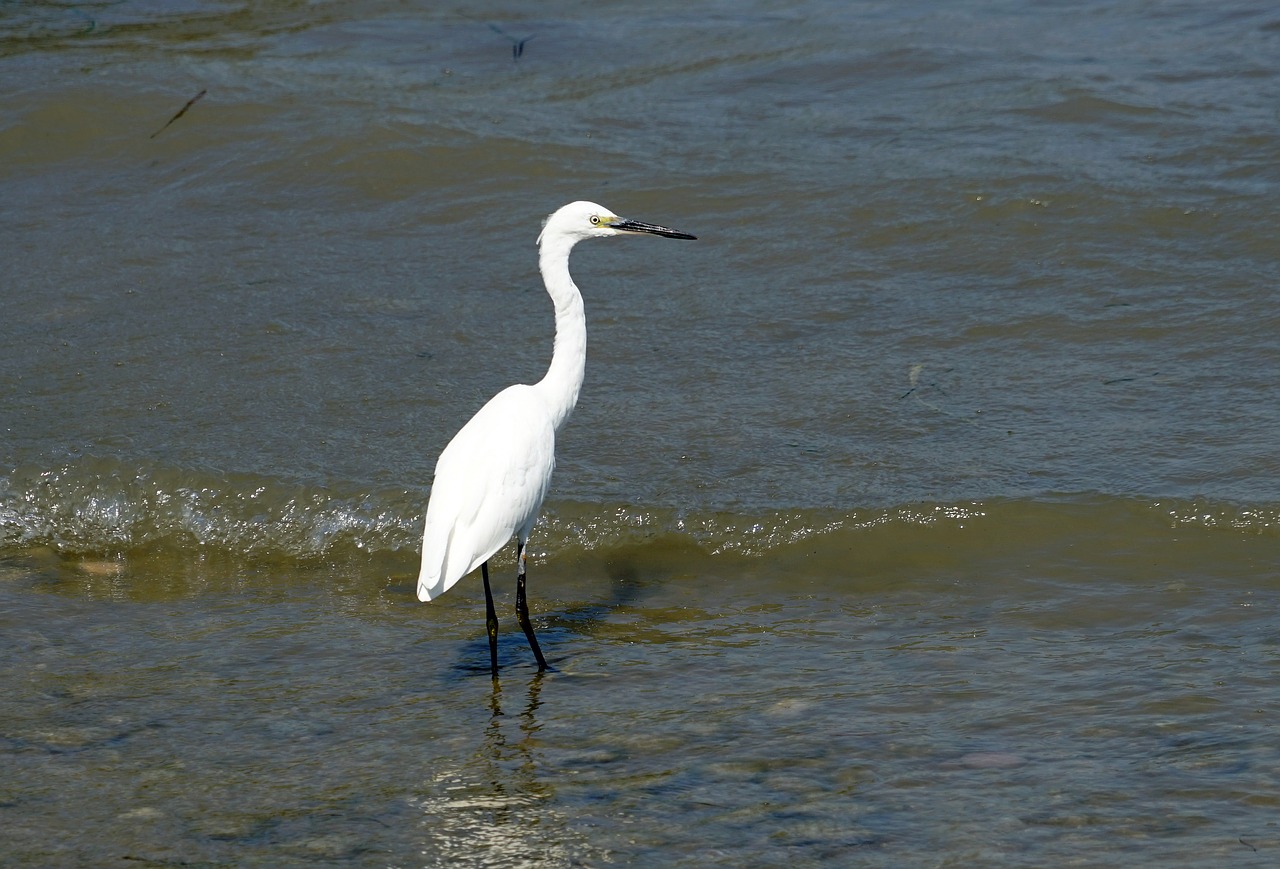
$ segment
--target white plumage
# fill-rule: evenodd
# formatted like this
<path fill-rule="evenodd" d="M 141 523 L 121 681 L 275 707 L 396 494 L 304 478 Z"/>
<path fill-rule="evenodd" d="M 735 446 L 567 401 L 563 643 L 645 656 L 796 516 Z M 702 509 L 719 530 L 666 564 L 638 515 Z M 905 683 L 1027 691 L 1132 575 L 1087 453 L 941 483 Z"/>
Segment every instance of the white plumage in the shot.
<path fill-rule="evenodd" d="M 582 298 L 568 271 L 569 253 L 577 242 L 587 238 L 640 233 L 690 239 L 695 237 L 653 224 L 626 220 L 594 203 L 579 201 L 565 206 L 549 216 L 538 238 L 540 270 L 555 309 L 556 333 L 552 362 L 545 377 L 536 384 L 509 386 L 485 404 L 453 438 L 438 458 L 426 516 L 417 595 L 424 602 L 438 597 L 479 566 L 485 587 L 492 671 L 497 674 L 497 622 L 488 580 L 487 561 L 514 535 L 517 540 L 517 617 L 542 670 L 548 668 L 528 617 L 525 587 L 525 547 L 554 470 L 555 434 L 572 412 L 583 380 L 586 354 L 586 329 Z"/>
<path fill-rule="evenodd" d="M 463 577 L 481 566 L 516 534 L 521 541 L 528 538 L 548 488 L 554 465 L 554 424 L 534 386 L 514 385 L 497 394 L 463 427 L 439 456 L 426 518 L 418 596 L 424 602 L 440 596 Z"/>

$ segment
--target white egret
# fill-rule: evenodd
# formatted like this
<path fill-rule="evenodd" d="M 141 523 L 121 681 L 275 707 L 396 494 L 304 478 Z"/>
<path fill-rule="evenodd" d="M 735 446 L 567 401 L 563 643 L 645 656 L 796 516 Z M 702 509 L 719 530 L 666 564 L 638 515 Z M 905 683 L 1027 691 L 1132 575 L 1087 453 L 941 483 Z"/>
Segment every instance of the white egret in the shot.
<path fill-rule="evenodd" d="M 517 543 L 517 618 L 542 671 L 548 667 L 529 619 L 526 595 L 526 545 L 549 484 L 554 465 L 554 437 L 575 406 L 583 382 L 586 354 L 586 328 L 582 297 L 568 270 L 571 248 L 584 239 L 629 234 L 650 234 L 679 239 L 695 239 L 691 235 L 657 225 L 624 219 L 598 204 L 581 201 L 567 204 L 548 217 L 538 238 L 540 271 L 555 309 L 555 338 L 551 364 L 544 378 L 534 385 L 517 384 L 504 389 L 483 406 L 450 441 L 438 459 L 426 515 L 417 595 L 424 602 L 438 597 L 477 567 L 481 569 L 486 599 L 486 621 L 493 674 L 497 677 L 497 622 L 486 563 L 513 535 Z"/>

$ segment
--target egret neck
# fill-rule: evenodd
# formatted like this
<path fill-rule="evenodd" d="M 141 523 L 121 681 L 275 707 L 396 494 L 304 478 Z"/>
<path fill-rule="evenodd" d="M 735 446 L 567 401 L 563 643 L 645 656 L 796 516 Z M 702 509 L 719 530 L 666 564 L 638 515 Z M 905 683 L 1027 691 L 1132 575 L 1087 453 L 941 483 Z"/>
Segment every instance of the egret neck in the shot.
<path fill-rule="evenodd" d="M 545 397 L 555 430 L 559 430 L 575 406 L 584 378 L 586 354 L 586 328 L 583 299 L 569 272 L 568 263 L 570 252 L 578 238 L 557 236 L 541 240 L 539 260 L 540 270 L 548 293 L 553 301 L 556 327 L 552 360 L 546 375 L 535 386 Z"/>

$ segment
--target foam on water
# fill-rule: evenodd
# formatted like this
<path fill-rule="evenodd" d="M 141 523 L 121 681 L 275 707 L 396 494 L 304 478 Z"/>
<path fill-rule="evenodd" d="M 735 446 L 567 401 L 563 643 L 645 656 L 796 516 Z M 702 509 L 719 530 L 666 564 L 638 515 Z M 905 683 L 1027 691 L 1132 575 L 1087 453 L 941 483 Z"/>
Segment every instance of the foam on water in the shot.
<path fill-rule="evenodd" d="M 359 553 L 417 553 L 427 492 L 398 489 L 367 490 L 353 485 L 312 486 L 259 476 L 184 469 L 114 459 L 89 457 L 51 467 L 21 466 L 0 477 L 0 553 L 45 546 L 67 554 L 144 552 L 150 550 L 205 552 L 233 558 L 306 559 Z M 898 547 L 905 554 L 943 538 L 951 545 L 981 545 L 994 539 L 1015 552 L 1036 553 L 1065 535 L 1128 536 L 1153 549 L 1190 535 L 1275 536 L 1280 528 L 1280 508 L 1267 504 L 1238 504 L 1205 500 L 1158 500 L 1079 493 L 1029 499 L 998 499 L 953 503 L 922 502 L 842 511 L 824 507 L 724 512 L 624 504 L 606 504 L 550 499 L 533 537 L 531 549 L 543 559 L 650 544 L 690 546 L 707 556 L 756 558 L 808 550 L 819 558 L 873 559 L 876 550 Z"/>

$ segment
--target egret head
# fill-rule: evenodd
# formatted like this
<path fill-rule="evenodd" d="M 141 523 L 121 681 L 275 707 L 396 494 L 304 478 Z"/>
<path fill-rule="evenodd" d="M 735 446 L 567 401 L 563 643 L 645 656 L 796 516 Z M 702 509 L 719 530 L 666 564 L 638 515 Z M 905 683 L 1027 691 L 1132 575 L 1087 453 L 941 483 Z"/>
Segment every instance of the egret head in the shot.
<path fill-rule="evenodd" d="M 579 201 L 563 206 L 547 218 L 538 239 L 538 245 L 555 241 L 566 241 L 571 245 L 586 238 L 610 236 L 624 234 L 651 234 L 680 239 L 695 239 L 695 236 L 658 225 L 625 219 L 598 204 L 585 201 Z"/>

